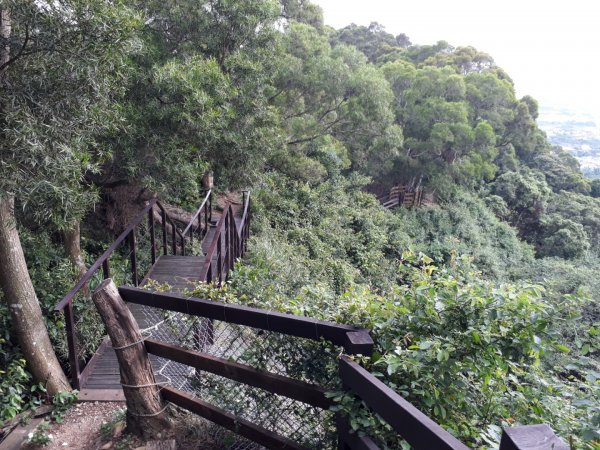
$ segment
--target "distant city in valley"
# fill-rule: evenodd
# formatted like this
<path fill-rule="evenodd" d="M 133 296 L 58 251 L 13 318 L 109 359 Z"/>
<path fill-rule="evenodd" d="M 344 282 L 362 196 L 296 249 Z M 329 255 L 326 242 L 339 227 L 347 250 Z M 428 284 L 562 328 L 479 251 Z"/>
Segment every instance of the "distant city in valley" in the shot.
<path fill-rule="evenodd" d="M 558 107 L 545 107 L 541 106 L 538 121 L 539 127 L 546 132 L 551 143 L 562 147 L 573 154 L 580 162 L 582 170 L 588 177 L 600 178 L 600 125 L 591 114 L 576 112 L 571 109 Z"/>

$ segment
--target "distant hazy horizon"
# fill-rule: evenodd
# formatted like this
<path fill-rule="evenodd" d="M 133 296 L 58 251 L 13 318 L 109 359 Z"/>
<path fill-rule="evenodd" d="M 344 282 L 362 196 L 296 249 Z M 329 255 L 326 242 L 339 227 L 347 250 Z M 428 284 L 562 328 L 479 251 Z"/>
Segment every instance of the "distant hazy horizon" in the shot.
<path fill-rule="evenodd" d="M 324 9 L 325 23 L 339 29 L 350 24 L 368 25 L 372 22 L 379 22 L 392 34 L 406 33 L 414 44 L 427 45 L 443 39 L 455 47 L 469 45 L 489 54 L 513 79 L 518 96 L 531 95 L 545 106 L 566 108 L 592 115 L 600 127 L 600 59 L 597 55 L 600 44 L 600 3 L 587 0 L 572 0 L 568 2 L 547 2 L 539 0 L 505 0 L 501 2 L 484 2 L 473 0 L 456 0 L 449 2 L 434 0 L 421 0 L 417 2 L 404 2 L 389 0 L 312 0 Z"/>

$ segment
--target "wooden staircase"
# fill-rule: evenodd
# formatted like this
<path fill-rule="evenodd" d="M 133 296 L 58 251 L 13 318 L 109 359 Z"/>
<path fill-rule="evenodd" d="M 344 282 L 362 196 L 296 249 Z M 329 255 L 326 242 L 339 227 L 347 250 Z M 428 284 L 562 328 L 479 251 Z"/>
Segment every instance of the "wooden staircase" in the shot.
<path fill-rule="evenodd" d="M 80 390 L 80 400 L 97 401 L 124 400 L 121 386 L 119 368 L 115 353 L 107 339 L 100 346 L 85 366 L 79 356 L 76 323 L 77 312 L 73 303 L 84 286 L 94 279 L 96 273 L 102 271 L 102 279 L 110 278 L 110 257 L 124 246 L 129 253 L 131 276 L 131 285 L 145 287 L 152 280 L 160 284 L 168 284 L 172 293 L 179 294 L 198 282 L 223 282 L 237 259 L 245 253 L 250 221 L 250 196 L 245 193 L 242 208 L 228 203 L 222 212 L 212 211 L 212 191 L 208 191 L 204 200 L 186 228 L 181 232 L 157 199 L 151 201 L 109 248 L 91 267 L 76 285 L 54 309 L 64 312 L 69 352 L 69 357 L 73 387 Z M 147 217 L 145 239 L 149 240 L 151 265 L 141 280 L 138 272 L 140 244 L 138 229 Z M 155 325 L 146 313 L 143 305 L 131 304 L 129 308 L 142 330 Z M 152 357 L 153 365 L 157 364 L 157 359 Z M 194 250 L 199 254 L 193 255 Z"/>

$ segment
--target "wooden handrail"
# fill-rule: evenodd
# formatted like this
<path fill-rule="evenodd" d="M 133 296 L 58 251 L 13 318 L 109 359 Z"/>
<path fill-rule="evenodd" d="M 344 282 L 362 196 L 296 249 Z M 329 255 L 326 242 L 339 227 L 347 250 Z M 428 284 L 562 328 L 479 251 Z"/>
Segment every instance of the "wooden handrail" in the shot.
<path fill-rule="evenodd" d="M 194 222 L 199 218 L 201 214 L 203 209 L 207 206 L 210 201 L 212 190 L 208 190 L 206 195 L 201 204 L 192 218 L 189 223 L 183 231 L 181 235 L 186 236 L 188 232 L 192 229 Z"/>
<path fill-rule="evenodd" d="M 138 273 L 138 266 L 137 253 L 138 245 L 136 241 L 135 230 L 146 216 L 149 222 L 150 244 L 150 257 L 153 265 L 156 261 L 156 248 L 154 206 L 158 208 L 162 223 L 162 234 L 163 254 L 168 254 L 167 224 L 171 224 L 171 250 L 173 254 L 177 255 L 178 238 L 181 246 L 181 255 L 185 254 L 186 240 L 185 235 L 180 231 L 175 222 L 169 215 L 157 198 L 149 200 L 143 210 L 132 220 L 121 234 L 113 241 L 109 247 L 91 266 L 75 285 L 55 307 L 55 311 L 63 311 L 65 318 L 65 327 L 71 372 L 72 382 L 76 389 L 81 388 L 82 378 L 82 366 L 79 359 L 78 345 L 76 334 L 76 321 L 74 315 L 73 300 L 82 288 L 87 285 L 97 271 L 102 269 L 104 279 L 110 278 L 110 259 L 114 252 L 125 242 L 129 245 L 132 281 L 135 286 L 144 275 Z M 205 197 L 191 224 L 199 217 L 203 209 L 208 214 L 206 210 L 210 197 L 210 190 Z"/>
<path fill-rule="evenodd" d="M 110 257 L 114 252 L 125 240 L 129 238 L 130 233 L 138 226 L 150 210 L 156 205 L 163 212 L 167 215 L 167 219 L 171 224 L 179 235 L 182 240 L 183 234 L 177 229 L 175 224 L 158 200 L 155 198 L 149 201 L 147 206 L 131 221 L 127 227 L 113 242 L 109 247 L 94 263 L 86 272 L 75 285 L 55 307 L 54 311 L 62 311 L 66 305 L 71 302 L 77 293 L 90 281 L 93 276 L 102 266 L 107 267 L 106 263 Z"/>
<path fill-rule="evenodd" d="M 535 425 L 517 426 L 504 429 L 500 445 L 500 450 L 545 450 L 549 449 L 556 450 L 569 450 L 570 446 L 560 439 L 548 425 L 541 424 Z"/>
<path fill-rule="evenodd" d="M 152 199 L 146 207 L 140 213 L 117 238 L 109 247 L 94 263 L 75 285 L 55 307 L 55 311 L 60 311 L 64 309 L 66 305 L 70 303 L 82 287 L 87 284 L 95 273 L 110 257 L 119 246 L 122 243 L 127 239 L 129 235 L 141 222 L 153 206 L 158 203 L 157 199 Z"/>
<path fill-rule="evenodd" d="M 204 371 L 212 373 L 253 387 L 257 387 L 272 393 L 285 396 L 316 407 L 327 409 L 335 403 L 325 395 L 326 389 L 316 385 L 296 380 L 243 364 L 214 356 L 207 353 L 191 350 L 175 345 L 151 339 L 146 339 L 145 344 L 148 353 Z"/>
<path fill-rule="evenodd" d="M 286 450 L 309 450 L 286 438 L 276 434 L 258 425 L 254 424 L 243 418 L 239 417 L 199 399 L 195 398 L 191 395 L 168 386 L 162 388 L 161 392 L 164 399 L 182 408 L 186 409 L 207 419 L 208 420 L 262 445 L 269 449 Z"/>
<path fill-rule="evenodd" d="M 324 339 L 336 345 L 344 347 L 345 351 L 350 354 L 369 354 L 372 350 L 373 342 L 369 335 L 368 331 L 353 326 L 320 320 L 240 305 L 224 303 L 162 292 L 155 292 L 128 286 L 121 286 L 118 291 L 125 302 L 138 304 L 191 315 L 255 328 L 278 333 L 315 340 Z"/>
<path fill-rule="evenodd" d="M 163 214 L 163 216 L 170 224 L 172 228 L 172 250 L 173 254 L 176 254 L 177 243 L 176 240 L 176 235 L 178 235 L 180 239 L 181 243 L 182 253 L 184 252 L 185 244 L 185 240 L 184 236 L 175 223 L 175 221 L 169 216 L 168 212 L 160 202 L 156 200 L 156 204 Z"/>
<path fill-rule="evenodd" d="M 207 282 L 212 282 L 215 278 L 222 282 L 224 268 L 231 269 L 233 263 L 236 259 L 244 254 L 246 247 L 246 242 L 249 236 L 250 204 L 250 197 L 249 193 L 245 193 L 244 198 L 244 209 L 239 228 L 235 220 L 233 207 L 230 203 L 226 206 L 220 219 L 216 226 L 214 237 L 207 251 L 204 264 L 200 272 L 200 280 Z M 216 256 L 217 262 L 216 273 L 212 274 L 212 261 Z M 225 247 L 223 250 L 223 239 L 225 239 Z"/>
<path fill-rule="evenodd" d="M 370 408 L 379 415 L 404 439 L 416 450 L 427 450 L 431 449 L 448 450 L 469 450 L 466 446 L 435 422 L 361 366 L 346 356 L 342 356 L 340 360 L 340 375 L 343 384 L 357 395 Z"/>
<path fill-rule="evenodd" d="M 209 281 L 209 273 L 211 269 L 212 261 L 213 257 L 214 257 L 221 240 L 221 237 L 231 206 L 232 205 L 228 204 L 216 227 L 215 234 L 205 256 L 205 260 L 204 264 L 200 273 L 200 280 Z"/>

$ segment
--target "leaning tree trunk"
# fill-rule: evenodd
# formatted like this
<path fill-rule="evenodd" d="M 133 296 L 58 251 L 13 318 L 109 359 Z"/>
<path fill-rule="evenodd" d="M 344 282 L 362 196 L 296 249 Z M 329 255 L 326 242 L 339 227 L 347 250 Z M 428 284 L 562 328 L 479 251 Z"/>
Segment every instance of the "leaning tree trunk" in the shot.
<path fill-rule="evenodd" d="M 80 228 L 80 223 L 76 222 L 71 229 L 63 233 L 65 251 L 71 262 L 78 272 L 78 278 L 81 279 L 87 271 L 87 268 L 85 264 L 81 249 Z M 89 295 L 89 288 L 87 282 L 83 287 L 83 291 L 85 295 Z"/>
<path fill-rule="evenodd" d="M 70 391 L 71 387 L 61 367 L 53 349 L 43 318 L 41 309 L 28 272 L 16 225 L 16 221 L 14 213 L 14 198 L 4 193 L 0 193 L 0 262 L 0 287 L 8 304 L 12 325 L 29 369 L 35 381 L 44 384 L 49 394 L 53 395 L 60 391 Z"/>

